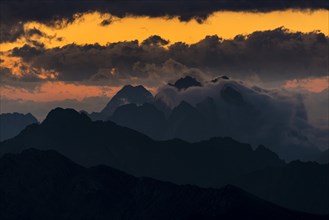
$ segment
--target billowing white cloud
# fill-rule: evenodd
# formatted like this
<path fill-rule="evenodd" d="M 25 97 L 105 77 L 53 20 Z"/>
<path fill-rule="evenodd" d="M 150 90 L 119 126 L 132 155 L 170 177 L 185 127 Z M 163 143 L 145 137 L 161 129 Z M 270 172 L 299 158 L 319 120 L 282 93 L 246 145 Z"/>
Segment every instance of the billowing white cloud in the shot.
<path fill-rule="evenodd" d="M 208 126 L 206 119 L 213 120 L 215 124 L 213 130 L 217 130 L 216 134 L 220 136 L 229 136 L 254 145 L 263 144 L 289 159 L 296 158 L 296 154 L 300 158 L 308 154 L 310 156 L 318 149 L 328 149 L 328 127 L 323 126 L 319 127 L 309 121 L 311 110 L 309 113 L 305 105 L 305 96 L 298 92 L 288 91 L 284 89 L 264 89 L 240 81 L 224 79 L 220 79 L 216 83 L 210 82 L 203 83 L 203 87 L 191 87 L 185 90 L 178 90 L 174 87 L 170 86 L 165 86 L 160 89 L 156 98 L 163 101 L 173 109 L 183 101 L 190 103 L 199 111 L 201 116 L 205 121 L 197 126 Z M 200 132 L 206 129 L 200 128 Z"/>

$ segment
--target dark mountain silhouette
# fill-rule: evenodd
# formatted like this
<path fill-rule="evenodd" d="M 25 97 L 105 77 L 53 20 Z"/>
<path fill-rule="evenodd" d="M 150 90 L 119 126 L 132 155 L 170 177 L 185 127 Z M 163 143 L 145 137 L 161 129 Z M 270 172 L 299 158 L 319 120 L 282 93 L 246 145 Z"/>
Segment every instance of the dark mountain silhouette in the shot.
<path fill-rule="evenodd" d="M 277 167 L 267 168 L 263 170 L 256 171 L 240 177 L 236 180 L 232 182 L 237 186 L 264 199 L 291 209 L 298 210 L 302 210 L 306 212 L 324 214 L 329 214 L 329 164 L 320 165 L 320 164 L 313 162 L 306 162 L 294 161 L 283 167 Z"/>
<path fill-rule="evenodd" d="M 169 139 L 174 137 L 179 138 L 184 140 L 195 141 L 201 140 L 210 138 L 209 136 L 204 134 L 211 131 L 207 126 L 203 126 L 205 123 L 205 119 L 201 113 L 194 107 L 188 103 L 183 100 L 178 106 L 173 109 L 168 119 L 167 126 L 164 133 L 164 139 Z"/>
<path fill-rule="evenodd" d="M 166 119 L 164 113 L 156 108 L 154 105 L 147 103 L 138 106 L 135 104 L 129 104 L 118 107 L 111 117 L 108 119 L 122 126 L 128 127 L 130 128 L 157 139 L 161 139 L 163 136 L 163 129 L 166 125 Z"/>
<path fill-rule="evenodd" d="M 329 163 L 329 149 L 326 150 L 322 152 L 321 152 L 320 156 L 317 157 L 315 161 L 322 164 Z"/>
<path fill-rule="evenodd" d="M 27 127 L 17 137 L 0 143 L 0 154 L 11 152 L 20 152 L 25 149 L 33 147 L 40 149 L 54 149 L 80 164 L 87 166 L 103 164 L 119 169 L 136 176 L 145 176 L 181 184 L 193 184 L 206 187 L 220 187 L 231 183 L 238 184 L 242 183 L 241 187 L 248 187 L 242 184 L 260 186 L 255 188 L 245 188 L 260 196 L 275 194 L 281 196 L 277 199 L 267 198 L 280 205 L 285 205 L 300 211 L 306 210 L 324 213 L 323 208 L 327 202 L 319 192 L 325 193 L 324 187 L 329 185 L 327 181 L 307 175 L 314 183 L 304 185 L 303 174 L 303 169 L 297 169 L 288 174 L 286 185 L 281 175 L 273 175 L 267 185 L 261 181 L 254 184 L 248 175 L 259 172 L 258 179 L 265 175 L 261 172 L 268 173 L 267 169 L 272 166 L 274 170 L 285 170 L 285 163 L 274 153 L 262 145 L 253 150 L 250 145 L 240 143 L 230 138 L 213 138 L 209 140 L 195 143 L 190 143 L 177 139 L 165 141 L 155 141 L 144 135 L 131 129 L 119 126 L 109 121 L 105 122 L 99 121 L 93 122 L 83 113 L 79 113 L 74 110 L 58 108 L 50 112 L 45 120 L 39 125 L 35 124 Z M 191 114 L 196 110 L 187 103 L 183 103 L 181 109 L 190 109 Z M 270 187 L 281 181 L 284 194 L 280 194 L 280 188 Z M 290 202 L 297 198 L 304 201 L 292 207 Z M 312 173 L 324 174 L 315 167 Z M 291 179 L 296 175 L 302 178 Z M 291 186 L 299 190 L 294 191 Z M 264 193 L 258 190 L 265 189 Z M 318 209 L 313 207 L 318 204 Z M 208 103 L 211 107 L 211 99 Z M 318 188 L 313 186 L 318 184 Z M 302 193 L 303 189 L 307 193 Z M 313 164 L 305 164 L 309 166 Z"/>
<path fill-rule="evenodd" d="M 137 130 L 157 140 L 165 140 L 175 138 L 177 138 L 192 142 L 203 140 L 218 136 L 233 136 L 235 132 L 246 129 L 242 124 L 238 130 L 236 125 L 232 121 L 231 126 L 227 121 L 231 113 L 230 111 L 220 111 L 220 107 L 215 102 L 213 98 L 207 97 L 206 99 L 194 106 L 185 101 L 183 101 L 177 106 L 168 112 L 165 118 L 165 111 L 159 110 L 159 103 L 147 104 L 148 108 L 143 107 L 123 106 L 117 109 L 116 114 L 113 114 L 110 120 L 115 122 L 120 125 Z M 245 103 L 241 95 L 234 90 L 229 88 L 228 88 L 221 94 L 226 98 L 225 102 L 235 103 L 230 110 L 239 112 L 236 117 L 244 121 L 248 120 L 247 118 L 258 112 L 246 103 Z M 249 128 L 255 126 L 251 118 L 248 124 Z M 149 123 L 149 121 L 159 122 L 157 123 Z"/>
<path fill-rule="evenodd" d="M 106 122 L 99 121 L 93 122 L 84 114 L 71 109 L 66 109 L 57 108 L 49 113 L 46 119 L 39 125 L 33 125 L 28 127 L 16 138 L 0 143 L 0 154 L 11 152 L 19 152 L 27 148 L 54 149 L 83 165 L 92 165 L 105 164 L 137 176 L 146 176 L 181 184 L 195 184 L 201 186 L 216 186 L 226 184 L 231 178 L 270 166 L 283 166 L 284 162 L 279 159 L 277 155 L 270 151 L 264 151 L 260 154 L 258 150 L 253 150 L 250 145 L 240 143 L 230 138 L 216 138 L 192 144 L 177 139 L 166 141 L 155 141 L 140 133 L 130 129 L 119 126 L 110 121 Z"/>
<path fill-rule="evenodd" d="M 311 131 L 315 131 L 307 122 L 307 115 L 303 104 L 294 105 L 297 110 L 288 114 L 289 108 L 280 107 L 286 105 L 277 101 L 274 95 L 265 90 L 258 88 L 249 88 L 244 85 L 231 80 L 225 76 L 221 76 L 216 78 L 207 84 L 203 85 L 204 90 L 200 90 L 201 96 L 195 90 L 188 99 L 193 102 L 184 101 L 188 91 L 184 91 L 180 96 L 180 92 L 169 87 L 160 91 L 155 97 L 153 102 L 148 103 L 147 107 L 129 106 L 118 109 L 115 115 L 107 118 L 123 126 L 137 130 L 157 140 L 164 140 L 176 138 L 191 142 L 195 142 L 219 136 L 228 136 L 243 142 L 247 142 L 254 146 L 264 144 L 283 158 L 290 161 L 298 159 L 309 160 L 319 157 L 321 152 L 311 143 L 310 138 L 306 135 Z M 193 86 L 197 86 L 192 77 L 180 78 L 175 84 L 170 85 L 182 90 Z M 175 101 L 175 96 L 178 100 L 176 104 L 170 103 Z M 296 118 L 289 118 L 295 113 Z M 165 117 L 165 122 L 163 122 L 163 114 Z M 194 99 L 200 100 L 193 103 Z M 203 94 L 209 94 L 209 97 Z M 150 123 L 151 121 L 159 123 Z"/>
<path fill-rule="evenodd" d="M 229 86 L 228 86 L 221 90 L 220 93 L 221 96 L 227 103 L 239 106 L 245 106 L 246 104 L 246 103 L 243 98 L 242 94 L 237 91 L 233 88 Z"/>
<path fill-rule="evenodd" d="M 167 104 L 165 101 L 160 98 L 158 94 L 156 94 L 154 98 L 154 102 L 153 103 L 157 109 L 161 111 L 165 114 L 166 118 L 168 118 L 172 110 Z"/>
<path fill-rule="evenodd" d="M 179 138 L 185 140 L 194 142 L 211 138 L 217 136 L 221 130 L 224 135 L 226 130 L 217 125 L 218 119 L 216 112 L 217 108 L 212 98 L 208 97 L 204 102 L 200 103 L 195 107 L 185 101 L 181 102 L 178 106 L 173 109 L 166 112 L 161 110 L 161 103 L 149 103 L 144 106 L 126 105 L 119 107 L 109 119 L 119 125 L 133 129 L 143 133 L 157 140 L 166 140 L 174 138 Z"/>
<path fill-rule="evenodd" d="M 186 76 L 186 77 L 178 79 L 174 84 L 169 83 L 169 85 L 175 87 L 179 90 L 184 90 L 191 87 L 201 87 L 202 85 L 201 83 L 194 78 L 190 76 Z"/>
<path fill-rule="evenodd" d="M 312 215 L 289 210 L 262 200 L 236 187 L 229 185 L 220 189 L 204 189 L 193 186 L 180 186 L 147 178 L 137 178 L 122 172 L 106 166 L 97 166 L 88 169 L 78 165 L 54 151 L 41 151 L 29 148 L 18 155 L 7 154 L 0 159 L 0 204 L 1 210 L 0 219 L 18 219 L 25 220 L 29 219 L 40 220 L 46 219 L 50 220 L 65 219 L 104 219 L 157 220 L 177 219 L 184 220 L 201 219 L 205 220 L 224 219 L 300 219 L 325 219 L 329 216 Z"/>
<path fill-rule="evenodd" d="M 93 120 L 106 120 L 114 113 L 117 108 L 123 105 L 128 104 L 132 104 L 141 105 L 145 103 L 148 103 L 153 102 L 153 95 L 146 89 L 142 86 L 141 85 L 137 86 L 126 85 L 115 95 L 114 95 L 110 101 L 104 108 L 100 113 L 91 113 L 90 116 Z"/>
<path fill-rule="evenodd" d="M 217 136 L 218 132 L 213 125 L 217 122 L 212 118 L 206 116 L 212 116 L 208 112 L 204 114 L 187 102 L 183 101 L 178 106 L 171 110 L 167 117 L 164 112 L 159 109 L 158 103 L 149 103 L 139 106 L 132 104 L 124 105 L 118 108 L 109 119 L 109 120 L 114 122 L 121 126 L 124 126 L 141 132 L 157 140 L 166 140 L 174 138 L 178 138 L 190 141 L 198 141 L 208 139 Z"/>
<path fill-rule="evenodd" d="M 127 104 L 133 103 L 139 105 L 149 102 L 153 102 L 153 95 L 146 89 L 142 86 L 141 85 L 137 86 L 126 85 L 117 93 L 105 107 L 101 112 L 107 114 L 111 115 L 116 109 L 117 108 L 122 105 Z"/>
<path fill-rule="evenodd" d="M 38 121 L 32 114 L 28 113 L 29 114 L 13 113 L 2 113 L 4 114 L 0 114 L 0 141 L 1 141 L 14 137 L 20 133 L 25 127 L 31 124 L 38 123 Z"/>

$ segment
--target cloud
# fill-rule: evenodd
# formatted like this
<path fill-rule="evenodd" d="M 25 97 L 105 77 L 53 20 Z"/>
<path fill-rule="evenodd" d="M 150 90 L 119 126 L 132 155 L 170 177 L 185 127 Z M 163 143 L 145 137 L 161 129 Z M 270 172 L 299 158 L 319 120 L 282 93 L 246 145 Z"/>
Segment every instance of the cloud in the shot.
<path fill-rule="evenodd" d="M 303 94 L 304 98 L 305 106 L 307 109 L 309 118 L 309 122 L 313 125 L 317 127 L 325 128 L 329 129 L 329 98 L 328 100 L 329 94 L 329 87 L 321 92 L 317 93 L 313 93 L 302 91 L 301 93 Z"/>
<path fill-rule="evenodd" d="M 25 33 L 29 36 L 33 36 L 35 35 L 39 36 L 43 36 L 45 34 L 39 30 L 35 28 L 31 29 L 30 29 Z"/>
<path fill-rule="evenodd" d="M 125 0 L 121 1 L 113 0 L 95 0 L 91 1 L 83 0 L 76 0 L 72 1 L 62 0 L 16 0 L 8 1 L 2 0 L 0 17 L 1 25 L 1 42 L 12 42 L 22 36 L 23 23 L 29 21 L 35 21 L 43 23 L 47 23 L 57 27 L 71 22 L 85 13 L 96 11 L 102 13 L 109 13 L 114 16 L 122 18 L 128 15 L 158 17 L 172 17 L 176 16 L 182 21 L 188 21 L 194 18 L 197 22 L 201 23 L 211 14 L 218 11 L 237 11 L 260 12 L 265 12 L 290 9 L 302 9 L 312 10 L 329 8 L 327 0 L 269 0 L 265 1 L 253 0 L 194 0 L 158 0 L 154 1 L 144 0 Z M 111 23 L 111 19 L 105 19 L 100 25 L 107 25 Z"/>
<path fill-rule="evenodd" d="M 305 104 L 306 94 L 302 94 L 280 89 L 264 89 L 254 85 L 240 81 L 225 79 L 221 79 L 214 83 L 210 82 L 203 82 L 203 87 L 191 87 L 185 90 L 178 90 L 171 86 L 165 86 L 159 89 L 159 93 L 156 95 L 157 103 L 161 100 L 167 104 L 172 110 L 183 101 L 190 103 L 199 113 L 194 115 L 201 118 L 185 118 L 180 121 L 183 123 L 184 121 L 188 124 L 179 124 L 179 127 L 186 128 L 187 125 L 197 123 L 197 134 L 194 138 L 212 136 L 229 136 L 241 141 L 247 142 L 255 146 L 262 144 L 269 147 L 282 156 L 290 159 L 295 158 L 310 157 L 312 153 L 316 152 L 317 147 L 323 150 L 328 148 L 328 126 L 317 126 L 311 123 L 308 116 L 314 112 L 308 110 Z M 327 122 L 328 120 L 328 115 L 322 115 Z M 179 130 L 178 134 L 184 135 L 183 131 Z"/>
<path fill-rule="evenodd" d="M 99 24 L 102 26 L 108 26 L 109 25 L 114 21 L 110 18 L 106 19 L 105 19 Z"/>
<path fill-rule="evenodd" d="M 2 87 L 10 86 L 17 87 L 21 87 L 30 91 L 34 90 L 38 85 L 40 83 L 46 81 L 53 81 L 57 77 L 58 73 L 53 70 L 46 70 L 43 68 L 39 68 L 33 67 L 28 63 L 20 61 L 22 58 L 6 56 L 2 56 L 4 58 L 0 64 L 0 72 L 1 78 L 0 85 L 2 90 Z"/>
<path fill-rule="evenodd" d="M 324 91 L 329 88 L 329 76 L 323 76 L 325 77 L 313 78 L 309 78 L 298 80 L 299 79 L 289 80 L 286 83 L 285 81 L 284 87 L 288 89 L 296 89 L 307 90 L 316 93 L 320 93 Z"/>
<path fill-rule="evenodd" d="M 92 11 L 96 11 L 113 14 L 114 16 L 123 17 L 129 14 L 139 16 L 149 16 L 153 17 L 166 16 L 176 16 L 185 21 L 194 18 L 203 19 L 213 12 L 226 10 L 233 11 L 241 11 L 264 12 L 277 10 L 294 9 L 328 9 L 328 2 L 325 0 L 269 0 L 265 1 L 253 0 L 201 0 L 183 0 L 179 1 L 173 0 L 157 0 L 153 1 L 143 0 L 121 0 L 123 1 L 109 0 L 105 1 L 99 0 L 90 1 L 82 0 L 69 1 L 65 0 L 49 0 L 45 1 L 41 0 L 15 0 L 11 1 L 1 1 L 2 11 L 0 20 L 10 20 L 15 19 L 23 21 L 49 21 L 56 18 L 66 18 L 71 19 L 74 14 Z"/>
<path fill-rule="evenodd" d="M 0 43 L 5 42 L 13 42 L 24 35 L 24 30 L 23 23 L 21 22 L 2 22 L 2 19 L 0 19 Z M 0 14 L 2 14 L 1 12 Z M 2 3 L 1 4 L 2 6 Z"/>
<path fill-rule="evenodd" d="M 181 42 L 174 43 L 166 48 L 168 41 L 156 35 L 152 36 L 140 43 L 136 40 L 113 43 L 102 46 L 98 44 L 80 45 L 70 44 L 60 48 L 47 49 L 41 46 L 26 45 L 12 50 L 12 56 L 21 58 L 32 67 L 58 72 L 57 79 L 63 81 L 79 81 L 83 83 L 117 85 L 142 82 L 152 86 L 171 79 L 177 79 L 178 76 L 171 78 L 170 77 L 183 72 L 192 72 L 196 75 L 211 78 L 217 75 L 227 75 L 241 79 L 256 78 L 262 81 L 281 81 L 326 76 L 328 72 L 328 56 L 327 47 L 329 40 L 324 34 L 316 31 L 307 33 L 292 32 L 282 27 L 272 30 L 254 32 L 248 35 L 239 35 L 230 40 L 225 40 L 215 35 L 206 37 L 202 40 L 192 45 Z M 166 70 L 171 67 L 173 72 Z"/>
<path fill-rule="evenodd" d="M 153 46 L 164 46 L 169 44 L 169 41 L 166 40 L 157 35 L 153 35 L 146 39 L 142 42 L 142 45 Z"/>
<path fill-rule="evenodd" d="M 24 27 L 24 23 L 22 22 L 11 22 L 7 23 L 0 21 L 0 43 L 9 42 L 14 42 L 18 40 L 19 39 L 23 39 L 28 43 L 32 45 L 38 46 L 38 41 L 42 38 L 46 38 L 44 39 L 50 40 L 55 37 L 49 36 L 40 30 L 34 27 L 35 28 L 28 29 Z"/>
<path fill-rule="evenodd" d="M 173 56 L 172 58 L 189 66 L 197 66 L 198 68 L 219 71 L 235 76 L 258 75 L 261 79 L 266 80 L 301 78 L 307 76 L 323 76 L 327 74 L 328 56 L 327 50 L 328 40 L 322 33 L 314 32 L 309 33 L 291 32 L 284 28 L 277 28 L 277 29 L 266 31 L 257 31 L 247 36 L 239 35 L 232 40 L 223 40 L 216 36 L 209 36 L 198 43 L 190 46 L 180 45 L 176 48 L 174 44 L 171 49 Z"/>

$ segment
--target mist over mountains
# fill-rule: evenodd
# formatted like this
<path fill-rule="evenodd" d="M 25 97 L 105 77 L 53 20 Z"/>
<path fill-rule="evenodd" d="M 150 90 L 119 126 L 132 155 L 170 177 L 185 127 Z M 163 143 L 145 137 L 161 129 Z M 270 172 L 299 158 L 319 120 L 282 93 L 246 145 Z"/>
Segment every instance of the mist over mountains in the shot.
<path fill-rule="evenodd" d="M 209 139 L 213 137 L 231 137 L 239 141 L 249 143 L 254 148 L 261 144 L 265 145 L 284 159 L 289 161 L 297 159 L 306 160 L 328 161 L 322 152 L 329 147 L 328 128 L 323 121 L 326 117 L 323 112 L 314 119 L 314 111 L 311 107 L 314 99 L 321 99 L 322 93 L 315 97 L 305 97 L 300 94 L 274 89 L 265 89 L 240 81 L 233 80 L 226 76 L 221 76 L 208 81 L 197 77 L 187 76 L 160 88 L 155 95 L 142 86 L 126 85 L 106 104 L 100 112 L 86 113 L 93 120 L 112 121 L 119 125 L 136 130 L 156 140 L 166 140 L 176 138 L 191 142 L 196 142 Z M 15 136 L 27 125 L 37 122 L 33 120 L 20 126 L 10 122 L 11 129 L 5 129 L 2 133 L 2 140 Z M 2 119 L 1 127 L 8 127 L 4 119 Z M 5 133 L 12 129 L 16 131 L 9 136 Z M 313 122 L 317 120 L 323 122 L 316 127 Z M 311 112 L 311 120 L 309 109 Z M 15 120 L 23 120 L 18 118 Z"/>
<path fill-rule="evenodd" d="M 316 128 L 308 120 L 308 113 L 305 107 L 303 96 L 278 90 L 271 90 L 249 85 L 243 82 L 230 79 L 226 76 L 218 77 L 210 81 L 200 82 L 194 77 L 187 76 L 175 82 L 161 88 L 154 97 L 143 87 L 126 86 L 115 95 L 105 108 L 99 113 L 93 113 L 89 116 L 94 120 L 110 120 L 120 125 L 134 129 L 156 139 L 163 140 L 178 138 L 192 142 L 204 140 L 218 136 L 228 136 L 241 141 L 249 143 L 256 146 L 262 143 L 277 153 L 283 158 L 288 160 L 299 159 L 307 160 L 317 157 L 321 150 L 328 148 L 328 127 Z"/>
<path fill-rule="evenodd" d="M 178 184 L 191 184 L 206 187 L 220 188 L 228 184 L 234 184 L 246 189 L 251 193 L 288 208 L 312 213 L 327 214 L 329 179 L 327 175 L 328 166 L 315 163 L 292 162 L 287 164 L 274 153 L 262 145 L 254 149 L 248 144 L 241 143 L 230 138 L 215 138 L 205 141 L 190 143 L 177 139 L 162 141 L 156 141 L 134 130 L 116 125 L 112 122 L 93 121 L 84 113 L 79 113 L 72 109 L 65 109 L 57 108 L 49 113 L 47 117 L 40 125 L 34 124 L 27 127 L 16 137 L 0 143 L 0 156 L 9 152 L 18 153 L 26 149 L 33 148 L 44 150 L 55 150 L 76 162 L 85 166 L 93 166 L 101 164 L 107 165 L 139 177 L 149 177 Z M 280 182 L 278 189 L 272 186 Z"/>
<path fill-rule="evenodd" d="M 82 215 L 94 217 L 97 210 L 109 206 L 111 211 L 100 214 L 102 216 L 114 215 L 119 219 L 125 217 L 129 219 L 161 219 L 160 213 L 168 211 L 179 219 L 216 219 L 220 217 L 235 218 L 234 210 L 256 219 L 274 212 L 273 219 L 284 218 L 288 216 L 292 219 L 314 219 L 323 217 L 291 211 L 287 209 L 316 214 L 328 214 L 329 199 L 328 150 L 323 152 L 318 149 L 326 147 L 328 137 L 324 130 L 312 126 L 309 122 L 302 95 L 284 94 L 278 90 L 267 90 L 222 76 L 209 81 L 202 81 L 194 77 L 187 76 L 160 88 L 155 96 L 143 86 L 125 85 L 100 112 L 89 113 L 68 109 L 56 108 L 49 112 L 45 120 L 38 124 L 33 115 L 9 114 L 1 114 L 1 126 L 15 131 L 0 142 L 0 169 L 5 176 L 1 183 L 5 187 L 0 193 L 6 199 L 0 200 L 0 204 L 6 211 L 4 217 L 13 216 L 22 218 L 21 214 L 13 213 L 14 208 L 25 214 L 29 209 L 35 209 L 33 204 L 25 207 L 19 201 L 28 201 L 41 207 L 40 212 L 32 212 L 26 215 L 38 219 L 51 216 L 71 215 L 80 218 L 76 210 L 83 206 L 92 207 Z M 188 204 L 182 213 L 176 206 L 171 206 L 165 211 L 160 206 L 171 201 L 176 201 L 179 196 L 177 205 Z M 50 178 L 50 182 L 34 191 L 33 184 L 39 184 L 39 179 Z M 221 201 L 232 205 L 215 205 L 213 209 L 209 209 L 209 202 L 216 204 Z M 189 184 L 201 187 L 211 187 L 216 189 L 203 189 L 193 186 L 177 186 L 173 184 Z M 53 151 L 44 152 L 40 150 L 56 150 L 73 161 L 69 161 Z M 48 197 L 53 201 L 60 201 L 61 207 L 46 202 Z M 15 184 L 18 180 L 25 184 L 23 192 Z M 137 197 L 138 208 L 127 202 Z M 289 161 L 295 159 L 309 160 L 318 162 Z M 261 208 L 263 211 L 255 215 L 252 210 Z M 106 165 L 127 173 L 125 174 L 107 167 L 98 165 Z M 6 153 L 22 153 L 18 156 L 6 155 Z M 64 189 L 52 188 L 53 184 L 64 187 Z M 82 168 L 74 162 L 88 167 L 99 166 L 91 168 Z M 77 187 L 77 191 L 69 192 L 70 187 Z M 165 183 L 143 177 L 172 182 Z M 16 187 L 13 191 L 9 191 L 8 185 Z M 9 170 L 14 170 L 18 175 L 9 174 Z M 133 189 L 143 193 L 128 193 Z M 66 176 L 66 172 L 73 174 L 73 178 Z M 247 193 L 252 194 L 269 202 L 258 199 Z M 188 202 L 192 193 L 194 202 Z M 127 214 L 116 210 L 129 210 Z M 31 175 L 31 181 L 27 179 L 27 175 Z M 200 202 L 205 204 L 195 208 Z M 71 201 L 78 205 L 70 206 Z"/>
<path fill-rule="evenodd" d="M 105 164 L 137 176 L 148 176 L 162 180 L 174 182 L 180 184 L 194 184 L 208 187 L 226 184 L 228 180 L 242 174 L 270 166 L 281 166 L 285 163 L 273 152 L 261 146 L 253 150 L 250 145 L 241 143 L 229 138 L 214 138 L 204 142 L 190 143 L 177 139 L 162 141 L 155 141 L 143 134 L 131 129 L 119 126 L 109 121 L 105 122 L 99 121 L 93 122 L 85 113 L 79 113 L 72 109 L 65 109 L 57 108 L 49 113 L 47 117 L 40 125 L 34 124 L 29 126 L 14 138 L 0 143 L 0 155 L 11 152 L 16 153 L 28 148 L 49 149 L 54 149 L 80 164 L 87 166 L 92 166 L 100 164 Z"/>
<path fill-rule="evenodd" d="M 329 0 L 78 0 L 0 0 L 0 220 L 287 220 L 329 220 L 329 98 L 328 54 L 329 37 Z"/>

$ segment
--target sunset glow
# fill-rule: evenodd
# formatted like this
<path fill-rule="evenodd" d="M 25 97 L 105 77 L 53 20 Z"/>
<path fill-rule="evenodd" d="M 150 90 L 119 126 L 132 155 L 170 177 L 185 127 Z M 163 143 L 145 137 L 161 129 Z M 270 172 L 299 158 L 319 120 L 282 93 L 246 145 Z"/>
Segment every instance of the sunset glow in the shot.
<path fill-rule="evenodd" d="M 288 81 L 284 84 L 284 88 L 291 89 L 301 89 L 316 93 L 319 93 L 329 88 L 329 77 L 323 77 L 319 78 L 301 79 L 297 79 Z"/>
<path fill-rule="evenodd" d="M 25 89 L 16 88 L 8 86 L 2 88 L 2 97 L 9 99 L 20 99 L 33 101 L 40 102 L 55 101 L 67 99 L 75 99 L 80 101 L 85 98 L 89 97 L 100 96 L 104 96 L 111 97 L 122 87 L 98 86 L 93 86 L 81 85 L 72 83 L 56 82 L 45 82 L 39 87 L 35 89 L 35 92 L 31 92 Z"/>
<path fill-rule="evenodd" d="M 217 12 L 212 15 L 203 23 L 198 23 L 194 20 L 187 22 L 182 22 L 177 18 L 163 18 L 135 17 L 131 16 L 120 19 L 107 14 L 91 13 L 85 14 L 63 28 L 56 28 L 35 22 L 29 22 L 24 25 L 25 30 L 36 28 L 45 33 L 49 37 L 39 37 L 38 40 L 43 43 L 49 48 L 56 47 L 60 47 L 70 43 L 83 44 L 92 44 L 96 43 L 103 45 L 109 42 L 113 42 L 137 40 L 141 41 L 152 35 L 158 35 L 168 40 L 172 43 L 181 41 L 190 44 L 195 43 L 202 39 L 208 35 L 217 35 L 225 39 L 229 39 L 241 34 L 246 35 L 255 31 L 259 31 L 273 29 L 283 26 L 292 31 L 310 32 L 318 30 L 328 35 L 329 31 L 328 27 L 329 23 L 328 16 L 328 11 L 323 10 L 310 12 L 290 11 L 280 11 L 268 13 L 225 12 Z M 0 44 L 0 51 L 6 51 L 18 46 L 22 46 L 26 43 L 26 39 L 22 38 L 14 43 L 6 43 Z M 105 26 L 100 25 L 103 21 L 108 19 L 112 22 Z"/>
<path fill-rule="evenodd" d="M 198 73 L 215 75 L 224 73 L 231 74 L 235 67 L 234 62 L 230 67 L 230 62 L 241 56 L 257 57 L 257 47 L 243 51 L 246 46 L 234 47 L 229 43 L 223 44 L 218 53 L 223 54 L 231 61 L 226 62 L 228 67 L 221 68 L 220 64 L 209 70 L 207 65 L 202 67 L 193 63 L 193 55 L 187 54 L 183 59 L 189 59 L 190 65 L 183 62 L 178 62 L 171 57 L 165 58 L 163 63 L 151 63 L 155 61 L 134 61 L 135 63 L 127 65 L 130 61 L 135 59 L 134 54 L 116 65 L 111 63 L 121 59 L 125 59 L 125 51 L 121 47 L 108 53 L 108 61 L 100 61 L 102 57 L 95 57 L 103 50 L 95 51 L 95 56 L 83 57 L 83 45 L 96 44 L 105 46 L 111 43 L 137 40 L 139 47 L 144 40 L 155 35 L 170 43 L 159 46 L 166 50 L 177 42 L 181 42 L 188 47 L 201 41 L 207 36 L 217 35 L 219 40 L 224 39 L 233 39 L 238 35 L 248 36 L 253 33 L 271 31 L 284 27 L 281 32 L 305 34 L 304 43 L 290 43 L 288 39 L 282 46 L 283 49 L 292 49 L 300 44 L 302 44 L 300 50 L 312 48 L 307 45 L 307 34 L 313 33 L 327 37 L 329 33 L 329 27 L 328 10 L 297 10 L 287 9 L 267 12 L 221 11 L 210 13 L 207 19 L 199 23 L 194 19 L 186 21 L 181 21 L 178 16 L 165 17 L 161 16 L 140 16 L 129 14 L 120 18 L 107 13 L 95 12 L 88 12 L 72 15 L 74 19 L 67 23 L 66 17 L 55 21 L 55 25 L 29 20 L 23 23 L 24 34 L 14 41 L 0 42 L 1 60 L 0 64 L 1 76 L 1 97 L 12 100 L 30 100 L 38 102 L 57 101 L 68 99 L 82 100 L 88 97 L 101 96 L 112 97 L 124 84 L 142 84 L 143 80 L 152 80 L 150 89 L 154 92 L 177 74 L 182 74 L 190 71 Z M 304 90 L 314 93 L 319 93 L 328 88 L 328 78 L 322 76 L 316 77 L 303 75 L 303 78 L 289 76 L 289 80 L 279 79 L 277 85 L 285 89 Z M 19 55 L 13 55 L 14 48 L 21 49 L 24 45 L 28 45 L 32 48 L 40 48 L 47 49 L 52 58 L 41 58 L 35 62 L 37 55 L 25 60 Z M 252 76 L 261 79 L 258 67 L 249 68 L 246 63 L 243 71 L 237 69 L 237 74 Z M 71 44 L 82 46 L 68 53 L 64 52 L 52 53 L 56 50 Z M 316 52 L 321 58 L 314 58 L 315 66 L 322 66 L 326 63 L 322 59 L 324 51 Z M 196 55 L 200 55 L 199 59 L 211 60 L 212 56 L 208 57 L 207 50 Z M 267 71 L 276 73 L 275 66 L 270 66 L 260 70 L 266 75 Z M 274 62 L 284 62 L 286 58 L 269 57 Z M 163 56 L 149 53 L 145 59 L 152 59 L 157 56 Z M 85 78 L 76 80 L 83 70 Z M 293 58 L 291 63 L 296 69 L 295 60 L 300 58 Z M 66 81 L 66 73 L 74 78 Z M 139 48 L 147 53 L 147 48 Z M 202 43 L 195 48 L 203 47 Z M 80 69 L 81 64 L 87 67 Z M 317 73 L 308 70 L 312 75 Z M 98 78 L 102 81 L 91 81 Z M 31 51 L 23 51 L 23 53 L 31 53 Z M 279 69 L 276 74 L 281 74 Z M 142 79 L 137 75 L 142 74 Z M 271 53 L 265 49 L 265 53 Z M 177 52 L 182 50 L 177 48 Z M 171 56 L 169 51 L 167 56 Z M 169 62 L 170 66 L 166 66 Z"/>

